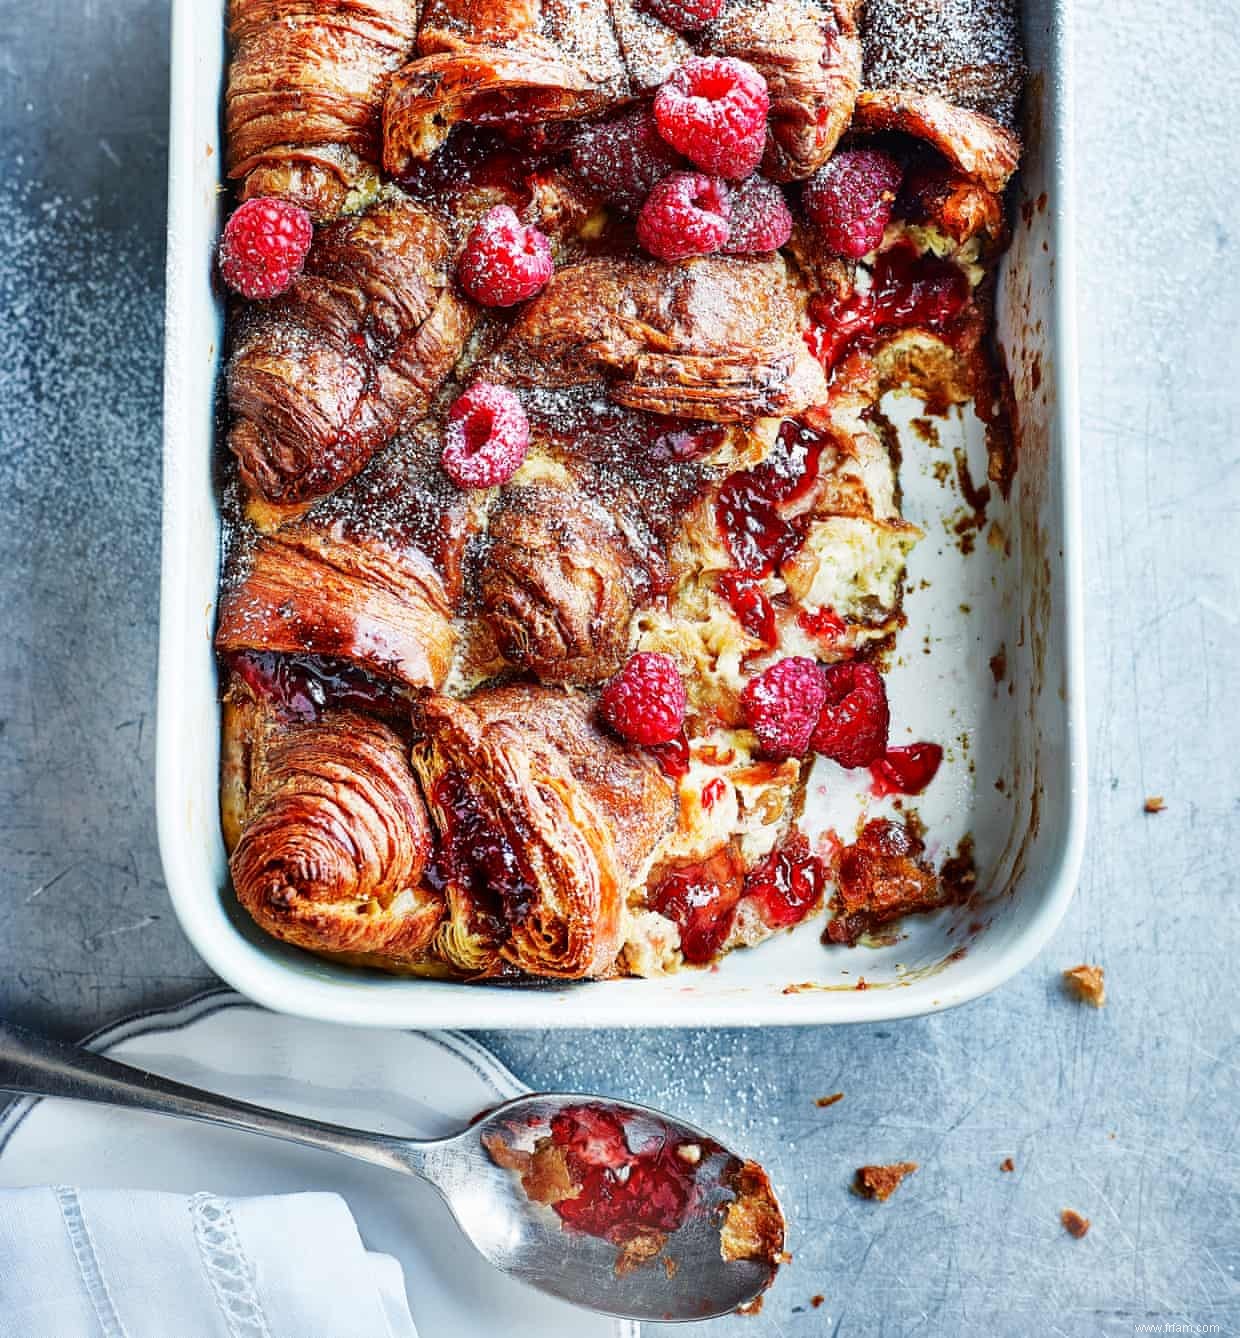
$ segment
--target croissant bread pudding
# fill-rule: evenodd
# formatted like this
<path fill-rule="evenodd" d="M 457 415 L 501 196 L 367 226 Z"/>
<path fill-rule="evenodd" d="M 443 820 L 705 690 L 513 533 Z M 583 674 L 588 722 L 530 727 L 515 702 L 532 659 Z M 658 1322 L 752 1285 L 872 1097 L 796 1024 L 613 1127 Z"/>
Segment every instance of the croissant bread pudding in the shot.
<path fill-rule="evenodd" d="M 913 810 L 811 841 L 801 827 L 809 770 L 820 756 L 907 796 L 932 785 L 943 750 L 935 740 L 894 748 L 884 674 L 901 632 L 906 557 L 922 533 L 902 518 L 897 449 L 875 406 L 890 388 L 911 388 L 937 413 L 970 400 L 1002 439 L 1004 383 L 991 352 L 993 270 L 1008 237 L 1003 192 L 1021 156 L 1012 125 L 1023 79 L 1017 15 L 1001 0 L 230 0 L 225 128 L 234 201 L 218 257 L 230 304 L 224 419 L 227 550 L 216 637 L 224 701 L 222 812 L 236 895 L 264 931 L 315 954 L 391 971 L 468 979 L 592 979 L 697 968 L 816 918 L 827 951 L 969 895 L 963 859 L 935 868 Z M 1002 487 L 1009 460 L 996 448 L 991 476 Z"/>

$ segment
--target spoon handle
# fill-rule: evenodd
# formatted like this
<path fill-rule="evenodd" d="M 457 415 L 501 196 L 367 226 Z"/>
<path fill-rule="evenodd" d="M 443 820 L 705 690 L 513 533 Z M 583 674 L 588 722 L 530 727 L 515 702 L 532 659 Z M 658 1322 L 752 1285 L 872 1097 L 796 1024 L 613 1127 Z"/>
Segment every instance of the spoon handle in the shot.
<path fill-rule="evenodd" d="M 0 1019 L 0 1092 L 89 1101 L 131 1110 L 175 1116 L 251 1132 L 338 1153 L 393 1169 L 410 1170 L 410 1157 L 395 1156 L 395 1147 L 406 1142 L 320 1121 L 306 1119 L 214 1094 L 110 1059 L 70 1043 L 50 1039 Z"/>

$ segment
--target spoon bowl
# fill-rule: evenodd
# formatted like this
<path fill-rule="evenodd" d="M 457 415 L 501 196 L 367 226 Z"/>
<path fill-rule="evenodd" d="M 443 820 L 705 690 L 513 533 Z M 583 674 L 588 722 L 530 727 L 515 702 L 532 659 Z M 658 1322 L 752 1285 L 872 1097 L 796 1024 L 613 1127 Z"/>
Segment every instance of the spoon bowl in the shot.
<path fill-rule="evenodd" d="M 575 1094 L 534 1094 L 499 1106 L 450 1139 L 416 1148 L 412 1168 L 434 1182 L 465 1234 L 494 1267 L 573 1304 L 633 1319 L 668 1322 L 698 1320 L 729 1313 L 752 1303 L 773 1281 L 783 1245 L 782 1217 L 777 1237 L 751 1241 L 755 1257 L 725 1258 L 721 1239 L 729 1208 L 745 1195 L 741 1181 L 759 1171 L 696 1127 L 647 1107 Z M 593 1189 L 602 1193 L 605 1220 L 618 1219 L 604 1235 L 566 1223 L 554 1206 L 533 1197 L 525 1186 L 537 1164 L 537 1147 L 562 1166 L 554 1131 L 582 1120 L 583 1111 L 596 1123 L 625 1131 L 616 1167 L 599 1164 L 586 1173 L 586 1185 L 569 1202 L 578 1202 Z M 615 1191 L 640 1179 L 642 1192 L 617 1205 Z M 750 1202 L 758 1208 L 763 1190 L 750 1182 Z"/>
<path fill-rule="evenodd" d="M 82 1100 L 193 1119 L 331 1151 L 431 1182 L 472 1244 L 497 1269 L 571 1304 L 624 1318 L 671 1322 L 710 1318 L 748 1306 L 769 1286 L 783 1256 L 784 1220 L 764 1173 L 697 1128 L 646 1107 L 575 1094 L 526 1095 L 483 1113 L 459 1134 L 431 1141 L 394 1137 L 309 1119 L 226 1098 L 0 1022 L 0 1091 Z"/>

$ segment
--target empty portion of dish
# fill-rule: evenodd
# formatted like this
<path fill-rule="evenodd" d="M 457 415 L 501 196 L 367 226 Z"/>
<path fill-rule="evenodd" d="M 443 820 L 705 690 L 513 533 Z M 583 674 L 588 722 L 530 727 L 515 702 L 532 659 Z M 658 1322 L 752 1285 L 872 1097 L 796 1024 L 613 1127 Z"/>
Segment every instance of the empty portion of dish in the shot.
<path fill-rule="evenodd" d="M 316 953 L 414 975 L 580 979 L 696 968 L 825 914 L 824 953 L 892 932 L 900 917 L 966 902 L 974 890 L 967 844 L 948 857 L 922 829 L 913 798 L 934 783 L 946 738 L 895 747 L 884 676 L 903 627 L 907 556 L 923 536 L 902 514 L 898 445 L 878 401 L 893 388 L 917 393 L 931 415 L 972 400 L 992 429 L 991 484 L 1005 489 L 1012 478 L 1000 374 L 990 355 L 994 269 L 1008 237 L 1003 191 L 1020 158 L 1010 114 L 1023 75 L 1007 0 L 920 6 L 908 31 L 893 0 L 705 0 L 694 6 L 596 0 L 584 6 L 455 4 L 369 5 L 260 6 L 234 0 L 227 124 L 240 195 L 306 207 L 318 224 L 302 266 L 278 296 L 238 302 L 231 316 L 227 392 L 229 548 L 217 636 L 225 695 L 225 830 L 238 897 L 265 930 Z M 813 758 L 828 758 L 900 802 L 892 816 L 810 839 L 801 822 Z M 314 117 L 262 88 L 262 71 L 279 72 Z"/>

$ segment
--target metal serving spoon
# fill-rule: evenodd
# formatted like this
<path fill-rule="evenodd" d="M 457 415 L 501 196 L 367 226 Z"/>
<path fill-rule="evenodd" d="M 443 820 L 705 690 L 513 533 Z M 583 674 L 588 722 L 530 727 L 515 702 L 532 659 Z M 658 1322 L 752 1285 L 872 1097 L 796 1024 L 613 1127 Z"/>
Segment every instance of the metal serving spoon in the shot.
<path fill-rule="evenodd" d="M 529 1095 L 492 1109 L 455 1136 L 432 1141 L 412 1140 L 306 1119 L 213 1094 L 0 1021 L 0 1092 L 83 1100 L 134 1110 L 177 1116 L 265 1135 L 344 1155 L 429 1181 L 442 1196 L 465 1235 L 492 1265 L 530 1285 L 576 1305 L 617 1316 L 650 1321 L 684 1321 L 723 1315 L 753 1302 L 773 1280 L 782 1246 L 782 1218 L 778 1242 L 761 1257 L 724 1260 L 719 1226 L 745 1163 L 696 1128 L 644 1107 L 576 1095 Z M 673 1177 L 692 1184 L 690 1212 L 670 1231 L 658 1256 L 629 1268 L 613 1242 L 565 1226 L 552 1208 L 531 1199 L 518 1172 L 535 1140 L 547 1135 L 555 1115 L 585 1111 L 606 1122 L 617 1120 L 634 1152 L 660 1147 L 667 1150 L 642 1164 L 656 1167 L 674 1156 Z"/>

